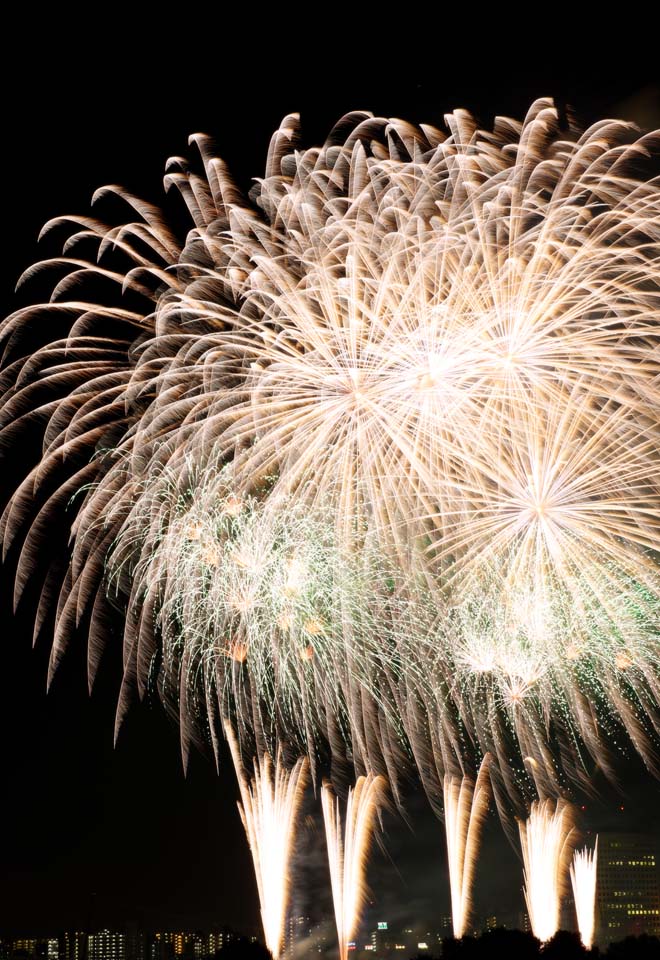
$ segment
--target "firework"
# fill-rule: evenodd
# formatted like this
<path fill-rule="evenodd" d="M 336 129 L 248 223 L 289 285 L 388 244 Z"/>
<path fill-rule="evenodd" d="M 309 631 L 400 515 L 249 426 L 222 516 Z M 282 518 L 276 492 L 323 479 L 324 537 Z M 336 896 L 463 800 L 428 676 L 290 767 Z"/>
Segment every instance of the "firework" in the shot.
<path fill-rule="evenodd" d="M 654 770 L 658 685 L 660 483 L 659 364 L 660 183 L 641 174 L 659 137 L 607 120 L 581 132 L 571 117 L 563 130 L 552 102 L 541 98 L 520 123 L 499 116 L 487 132 L 463 109 L 446 116 L 447 131 L 356 113 L 346 115 L 320 148 L 300 149 L 298 117 L 287 116 L 273 138 L 264 175 L 244 197 L 205 136 L 194 136 L 199 161 L 170 160 L 165 184 L 180 191 L 192 222 L 185 242 L 178 241 L 159 210 L 114 186 L 97 193 L 122 197 L 131 212 L 120 226 L 89 217 L 62 217 L 44 231 L 68 231 L 64 252 L 27 271 L 55 274 L 52 301 L 15 312 L 2 326 L 2 446 L 17 451 L 24 431 L 42 442 L 38 462 L 15 456 L 19 480 L 1 519 L 4 551 L 16 564 L 15 597 L 35 604 L 35 633 L 54 620 L 51 677 L 74 630 L 87 631 L 91 683 L 116 607 L 124 620 L 124 675 L 117 722 L 133 693 L 155 689 L 181 719 L 182 747 L 230 717 L 252 756 L 289 742 L 315 762 L 330 755 L 388 775 L 395 798 L 401 773 L 416 765 L 433 803 L 439 803 L 444 775 L 488 751 L 497 805 L 558 793 L 563 778 L 584 782 L 589 757 L 609 771 L 608 741 L 627 738 Z"/>
<path fill-rule="evenodd" d="M 562 801 L 545 800 L 533 804 L 528 820 L 519 822 L 520 837 L 524 864 L 524 893 L 533 934 L 544 942 L 550 939 L 559 927 L 561 898 L 565 889 L 574 838 L 574 820 L 571 806 Z"/>
<path fill-rule="evenodd" d="M 375 819 L 384 796 L 385 782 L 383 778 L 370 775 L 358 778 L 354 788 L 349 788 L 343 827 L 339 800 L 328 783 L 324 783 L 321 796 L 330 871 L 332 892 L 338 939 L 340 960 L 347 960 L 349 943 L 355 935 L 366 896 L 365 878 L 367 858 Z"/>
<path fill-rule="evenodd" d="M 489 793 L 487 777 L 489 758 L 484 758 L 475 783 L 467 777 L 458 778 L 446 775 L 444 781 L 444 810 L 447 844 L 454 937 L 458 939 L 465 935 L 472 905 L 472 890 L 481 832 L 488 808 Z"/>
<path fill-rule="evenodd" d="M 582 942 L 587 949 L 591 949 L 593 942 L 595 922 L 597 880 L 597 839 L 592 851 L 587 848 L 579 851 L 575 851 L 570 868 L 570 874 L 580 935 Z"/>
<path fill-rule="evenodd" d="M 177 478 L 168 472 L 154 479 L 148 494 L 138 499 L 109 555 L 110 582 L 120 591 L 123 580 L 130 579 L 131 609 L 152 610 L 140 598 L 158 593 L 156 624 L 166 664 L 181 664 L 181 673 L 166 679 L 185 695 L 196 689 L 197 676 L 213 684 L 221 716 L 249 714 L 255 700 L 266 718 L 303 752 L 314 753 L 319 746 L 317 733 L 348 714 L 347 700 L 357 685 L 366 692 L 374 687 L 372 674 L 383 651 L 376 641 L 377 614 L 373 599 L 384 576 L 382 558 L 366 545 L 357 553 L 345 553 L 327 511 L 304 508 L 294 499 L 278 500 L 277 509 L 254 498 L 236 496 L 232 472 L 218 464 L 201 469 L 190 463 L 184 492 L 175 493 Z M 139 564 L 130 564 L 136 540 L 143 539 Z"/>
<path fill-rule="evenodd" d="M 252 854 L 257 882 L 266 945 L 275 960 L 280 956 L 283 944 L 290 878 L 290 862 L 295 833 L 295 824 L 305 784 L 306 772 L 306 761 L 300 759 L 291 770 L 286 770 L 279 755 L 274 764 L 267 753 L 254 762 L 254 775 L 248 780 L 243 769 L 238 745 L 231 729 L 227 727 L 226 732 L 236 770 L 242 803 L 239 808 Z"/>

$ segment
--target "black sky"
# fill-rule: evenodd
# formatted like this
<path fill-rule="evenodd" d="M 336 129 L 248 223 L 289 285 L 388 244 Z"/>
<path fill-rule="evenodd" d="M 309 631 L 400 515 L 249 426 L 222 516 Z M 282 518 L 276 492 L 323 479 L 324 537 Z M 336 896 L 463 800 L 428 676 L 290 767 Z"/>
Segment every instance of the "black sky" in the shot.
<path fill-rule="evenodd" d="M 243 183 L 262 173 L 269 136 L 287 112 L 300 111 L 306 144 L 317 143 L 343 113 L 355 108 L 439 124 L 445 111 L 467 106 L 487 124 L 495 112 L 521 117 L 532 98 L 547 94 L 572 105 L 587 122 L 612 114 L 660 128 L 660 78 L 641 48 L 631 68 L 592 41 L 588 58 L 564 23 L 548 49 L 491 43 L 482 29 L 478 47 L 469 32 L 451 36 L 427 23 L 418 25 L 419 53 L 403 63 L 393 41 L 378 43 L 369 31 L 356 37 L 347 26 L 326 50 L 311 34 L 306 43 L 268 40 L 267 27 L 253 22 L 227 30 L 183 9 L 156 32 L 138 32 L 127 14 L 107 11 L 76 40 L 76 21 L 53 14 L 36 28 L 29 18 L 4 42 L 3 299 L 7 309 L 19 302 L 10 295 L 18 273 L 40 256 L 35 236 L 47 218 L 65 212 L 86 213 L 95 187 L 117 181 L 158 202 L 165 157 L 186 151 L 187 134 L 201 130 L 213 134 L 223 155 Z M 47 637 L 32 651 L 27 615 L 12 618 L 7 577 L 0 574 L 1 667 L 0 672 L 0 748 L 3 806 L 0 876 L 0 933 L 47 932 L 88 923 L 112 925 L 132 919 L 149 927 L 208 927 L 214 922 L 258 930 L 258 910 L 249 857 L 235 805 L 236 793 L 231 769 L 217 775 L 211 759 L 193 754 L 186 778 L 181 769 L 177 733 L 156 706 L 137 706 L 113 749 L 113 712 L 120 658 L 119 647 L 111 651 L 93 697 L 87 698 L 83 648 L 73 649 L 46 697 Z M 421 798 L 410 800 L 413 830 L 392 816 L 387 822 L 386 855 L 377 854 L 369 877 L 381 913 L 429 920 L 448 909 L 441 832 Z M 622 764 L 622 796 L 603 788 L 599 802 L 588 801 L 585 827 L 660 830 L 660 790 L 633 760 Z M 521 904 L 518 865 L 493 816 L 488 832 L 477 898 L 484 909 L 513 911 Z M 312 831 L 300 866 L 309 900 L 325 887 L 324 869 Z M 628 38 L 613 38 L 613 45 L 629 46 Z"/>

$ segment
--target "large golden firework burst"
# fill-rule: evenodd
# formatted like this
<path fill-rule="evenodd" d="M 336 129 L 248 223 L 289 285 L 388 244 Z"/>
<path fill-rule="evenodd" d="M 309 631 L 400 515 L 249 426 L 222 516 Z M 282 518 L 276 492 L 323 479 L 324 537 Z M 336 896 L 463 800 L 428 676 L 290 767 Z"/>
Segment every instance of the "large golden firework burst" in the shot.
<path fill-rule="evenodd" d="M 317 760 L 324 750 L 397 781 L 397 771 L 414 762 L 431 797 L 441 796 L 442 775 L 489 751 L 498 802 L 532 784 L 541 795 L 556 793 L 564 777 L 586 781 L 588 755 L 607 768 L 607 743 L 622 727 L 650 767 L 658 721 L 658 536 L 660 525 L 660 182 L 644 170 L 660 139 L 617 120 L 563 129 L 550 99 L 534 102 L 522 123 L 499 116 L 487 132 L 463 109 L 446 116 L 446 131 L 356 112 L 343 117 L 321 148 L 299 149 L 298 117 L 287 116 L 271 141 L 265 174 L 244 197 L 206 136 L 193 136 L 201 161 L 169 160 L 165 183 L 180 192 L 193 225 L 181 244 L 158 209 L 113 186 L 96 196 L 118 195 L 131 206 L 134 218 L 116 227 L 88 217 L 57 218 L 44 229 L 67 231 L 64 253 L 27 271 L 57 270 L 52 301 L 18 310 L 2 326 L 2 445 L 18 451 L 23 431 L 42 439 L 38 463 L 18 456 L 18 476 L 1 522 L 5 549 L 16 561 L 16 596 L 27 590 L 36 603 L 37 631 L 55 610 L 53 669 L 76 626 L 88 632 L 91 677 L 107 635 L 108 604 L 118 598 L 125 613 L 121 717 L 134 686 L 143 694 L 152 680 L 182 717 L 183 744 L 208 718 L 213 735 L 226 715 L 265 748 L 281 741 Z M 42 543 L 64 520 L 63 562 L 45 562 Z"/>

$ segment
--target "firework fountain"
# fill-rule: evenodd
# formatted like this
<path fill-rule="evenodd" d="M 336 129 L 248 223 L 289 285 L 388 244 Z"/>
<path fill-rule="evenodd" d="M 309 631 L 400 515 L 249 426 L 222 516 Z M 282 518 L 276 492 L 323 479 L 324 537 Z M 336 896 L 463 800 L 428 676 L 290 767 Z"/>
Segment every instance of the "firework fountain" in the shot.
<path fill-rule="evenodd" d="M 290 880 L 290 864 L 295 832 L 295 825 L 305 784 L 307 762 L 301 758 L 290 771 L 285 768 L 279 753 L 274 764 L 267 753 L 254 762 L 254 772 L 251 778 L 247 777 L 243 767 L 237 741 L 228 723 L 225 728 L 237 775 L 241 798 L 239 809 L 252 854 L 261 908 L 261 913 L 266 945 L 274 959 L 278 958 L 282 949 Z"/>
<path fill-rule="evenodd" d="M 468 777 L 457 778 L 447 774 L 444 779 L 444 810 L 452 910 L 454 938 L 462 938 L 466 931 L 471 909 L 474 874 L 477 862 L 480 837 L 487 812 L 490 793 L 487 776 L 487 771 L 490 758 L 486 757 L 482 762 L 475 782 Z"/>
<path fill-rule="evenodd" d="M 332 892 L 338 939 L 340 960 L 347 960 L 349 943 L 355 934 L 366 895 L 365 878 L 366 864 L 375 818 L 384 798 L 385 781 L 382 777 L 367 775 L 358 778 L 354 788 L 349 788 L 343 827 L 339 800 L 328 783 L 324 783 L 322 790 L 322 805 L 325 827 Z"/>
<path fill-rule="evenodd" d="M 533 933 L 543 942 L 549 940 L 559 928 L 561 898 L 566 886 L 575 831 L 573 812 L 571 806 L 559 799 L 556 803 L 550 799 L 533 803 L 528 820 L 519 822 L 519 827 L 524 866 L 524 894 Z"/>
<path fill-rule="evenodd" d="M 575 851 L 570 868 L 570 874 L 576 910 L 579 931 L 582 942 L 587 949 L 591 949 L 594 937 L 597 883 L 597 837 L 593 850 L 586 848 L 579 851 Z"/>

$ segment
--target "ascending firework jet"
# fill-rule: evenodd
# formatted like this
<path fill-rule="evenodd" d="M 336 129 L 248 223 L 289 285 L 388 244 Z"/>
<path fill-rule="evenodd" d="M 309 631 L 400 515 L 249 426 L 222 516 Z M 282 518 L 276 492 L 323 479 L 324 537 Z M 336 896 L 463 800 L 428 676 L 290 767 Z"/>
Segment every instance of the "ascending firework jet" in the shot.
<path fill-rule="evenodd" d="M 586 949 L 591 949 L 593 943 L 596 915 L 597 869 L 597 851 L 598 843 L 597 838 L 593 850 L 586 848 L 579 851 L 575 851 L 570 868 L 570 874 L 578 924 L 581 939 Z"/>
<path fill-rule="evenodd" d="M 570 116 L 563 130 L 551 100 L 540 99 L 521 123 L 501 117 L 486 131 L 463 109 L 446 116 L 446 131 L 357 112 L 344 116 L 321 147 L 302 149 L 297 116 L 287 116 L 272 138 L 264 175 L 243 195 L 206 136 L 195 135 L 196 159 L 170 159 L 164 183 L 183 198 L 191 228 L 179 238 L 160 210 L 114 185 L 97 191 L 98 208 L 127 204 L 125 223 L 86 216 L 58 217 L 43 229 L 52 239 L 64 235 L 64 252 L 26 271 L 54 278 L 51 302 L 20 308 L 1 329 L 1 433 L 10 487 L 0 528 L 5 558 L 15 568 L 15 599 L 33 605 L 35 632 L 54 629 L 51 677 L 74 630 L 87 635 L 91 684 L 114 616 L 123 620 L 123 675 L 118 724 L 132 695 L 154 688 L 181 720 L 183 753 L 193 737 L 210 735 L 217 748 L 224 719 L 240 730 L 246 756 L 308 755 L 314 768 L 344 763 L 387 775 L 396 798 L 401 777 L 415 767 L 436 806 L 445 776 L 490 752 L 492 789 L 500 810 L 538 795 L 555 797 L 564 778 L 583 783 L 590 756 L 608 770 L 607 738 L 624 732 L 652 770 L 657 727 L 660 494 L 660 183 L 644 173 L 660 133 L 642 135 L 628 122 L 602 121 L 582 133 Z"/>
<path fill-rule="evenodd" d="M 326 836 L 332 893 L 339 947 L 339 960 L 347 960 L 350 941 L 356 934 L 367 893 L 365 876 L 367 859 L 373 831 L 375 819 L 384 800 L 386 783 L 383 777 L 370 775 L 358 777 L 354 788 L 349 788 L 344 817 L 342 822 L 340 803 L 328 782 L 323 784 L 321 797 Z"/>
<path fill-rule="evenodd" d="M 548 941 L 559 929 L 561 900 L 568 883 L 569 866 L 575 842 L 574 814 L 569 804 L 561 800 L 555 802 L 547 799 L 532 804 L 529 816 L 525 821 L 519 821 L 519 827 L 524 866 L 524 894 L 533 934 L 542 941 Z"/>
<path fill-rule="evenodd" d="M 487 813 L 490 794 L 488 779 L 488 768 L 491 758 L 486 755 L 481 764 L 475 782 L 466 776 L 459 778 L 446 773 L 444 780 L 444 813 L 454 937 L 458 939 L 465 935 L 472 908 L 472 891 L 482 830 Z"/>
<path fill-rule="evenodd" d="M 238 744 L 231 728 L 227 725 L 225 731 L 235 766 L 241 797 L 239 809 L 249 842 L 254 865 L 261 908 L 261 913 L 266 945 L 275 960 L 280 956 L 283 948 L 291 872 L 290 866 L 295 836 L 295 827 L 306 779 L 306 760 L 300 759 L 290 771 L 284 766 L 279 754 L 274 763 L 267 753 L 254 763 L 254 774 L 250 778 L 243 768 Z"/>

